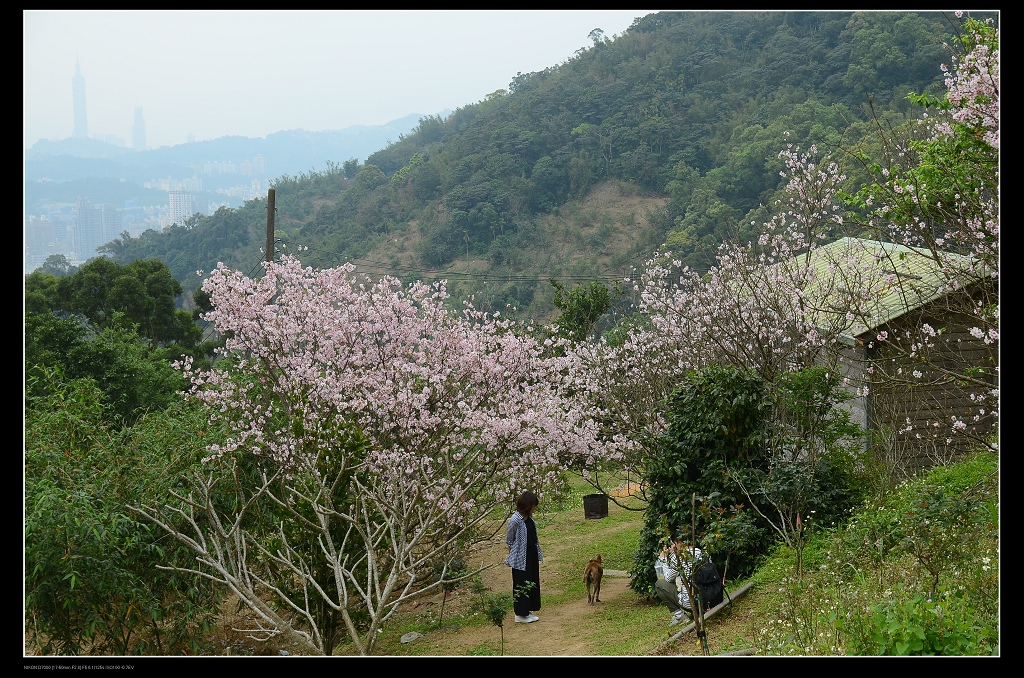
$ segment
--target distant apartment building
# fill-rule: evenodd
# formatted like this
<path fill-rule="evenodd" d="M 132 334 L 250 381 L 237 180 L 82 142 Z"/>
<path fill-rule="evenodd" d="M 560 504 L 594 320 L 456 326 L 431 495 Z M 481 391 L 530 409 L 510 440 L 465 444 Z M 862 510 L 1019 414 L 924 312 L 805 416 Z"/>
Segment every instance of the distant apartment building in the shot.
<path fill-rule="evenodd" d="M 199 170 L 206 175 L 235 175 L 240 174 L 239 165 L 232 161 L 206 161 Z"/>
<path fill-rule="evenodd" d="M 72 243 L 73 260 L 83 262 L 97 255 L 97 248 L 117 238 L 123 228 L 122 210 L 107 204 L 95 205 L 84 195 L 78 198 L 76 205 L 75 226 Z"/>
<path fill-rule="evenodd" d="M 51 205 L 39 216 L 34 215 L 25 217 L 25 272 L 30 273 L 43 264 L 51 254 L 60 254 L 71 260 L 75 257 L 73 246 L 75 234 L 75 206 L 67 203 Z"/>
<path fill-rule="evenodd" d="M 62 250 L 58 251 L 57 244 L 56 224 L 43 215 L 39 218 L 32 216 L 26 219 L 24 223 L 25 256 L 24 267 L 25 273 L 29 273 L 42 265 L 51 254 L 62 254 L 67 256 L 68 252 Z"/>
<path fill-rule="evenodd" d="M 199 192 L 203 191 L 203 181 L 198 177 L 193 176 L 188 178 L 180 179 L 166 178 L 143 182 L 143 186 L 146 188 L 170 192 L 185 191 Z"/>
<path fill-rule="evenodd" d="M 123 232 L 126 231 L 132 239 L 138 237 L 147 230 L 160 230 L 159 216 L 160 208 L 155 206 L 147 207 L 143 206 L 138 198 L 132 198 L 125 201 L 123 209 Z"/>
<path fill-rule="evenodd" d="M 236 162 L 231 160 L 213 161 L 207 161 L 200 165 L 189 165 L 196 171 L 204 175 L 212 176 L 221 175 L 238 175 L 248 177 L 266 178 L 267 170 L 266 158 L 260 153 L 249 159 Z"/>
<path fill-rule="evenodd" d="M 242 176 L 262 178 L 266 177 L 266 163 L 265 158 L 260 154 L 258 154 L 250 160 L 242 161 L 239 167 L 239 172 Z"/>
<path fill-rule="evenodd" d="M 183 224 L 188 217 L 192 216 L 195 212 L 192 195 L 191 191 L 181 190 L 169 191 L 169 209 L 167 225 L 179 224 Z"/>

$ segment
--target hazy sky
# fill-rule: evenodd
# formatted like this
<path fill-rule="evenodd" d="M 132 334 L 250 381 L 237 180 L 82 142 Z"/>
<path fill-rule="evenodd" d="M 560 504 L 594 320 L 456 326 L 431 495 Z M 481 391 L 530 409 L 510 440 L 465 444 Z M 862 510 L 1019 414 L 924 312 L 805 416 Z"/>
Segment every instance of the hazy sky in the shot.
<path fill-rule="evenodd" d="M 117 136 L 130 146 L 135 107 L 142 106 L 148 148 L 230 136 L 262 137 L 281 130 L 336 130 L 355 125 L 380 125 L 413 113 L 436 114 L 480 101 L 493 91 L 506 88 L 518 72 L 528 73 L 560 64 L 591 43 L 588 34 L 597 27 L 608 37 L 624 32 L 636 18 L 656 10 L 292 10 L 124 10 L 23 10 L 23 61 L 24 149 L 41 139 L 64 139 L 73 132 L 72 79 L 77 58 L 85 79 L 88 133 Z"/>

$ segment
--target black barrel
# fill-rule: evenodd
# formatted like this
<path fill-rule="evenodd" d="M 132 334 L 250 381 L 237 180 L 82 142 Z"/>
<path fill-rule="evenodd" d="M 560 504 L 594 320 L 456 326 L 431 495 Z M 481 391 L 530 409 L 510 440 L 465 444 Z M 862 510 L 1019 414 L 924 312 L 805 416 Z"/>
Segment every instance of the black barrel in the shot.
<path fill-rule="evenodd" d="M 599 519 L 608 517 L 608 495 L 604 494 L 590 494 L 583 497 L 583 504 L 586 519 Z"/>

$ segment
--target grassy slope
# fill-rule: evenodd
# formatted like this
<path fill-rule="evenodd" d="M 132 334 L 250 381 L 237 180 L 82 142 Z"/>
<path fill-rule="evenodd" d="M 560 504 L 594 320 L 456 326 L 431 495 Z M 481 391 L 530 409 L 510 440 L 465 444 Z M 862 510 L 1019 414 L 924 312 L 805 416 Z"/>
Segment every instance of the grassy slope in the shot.
<path fill-rule="evenodd" d="M 708 654 L 745 653 L 795 655 L 843 655 L 854 649 L 863 654 L 898 654 L 902 643 L 881 641 L 885 651 L 877 652 L 875 643 L 859 638 L 854 626 L 837 636 L 833 614 L 873 626 L 885 636 L 928 636 L 930 645 L 915 654 L 985 655 L 999 653 L 999 513 L 998 456 L 984 455 L 888 491 L 885 498 L 869 504 L 839 531 L 823 530 L 810 537 L 804 555 L 804 580 L 796 582 L 793 550 L 781 547 L 747 582 L 728 581 L 727 590 L 734 592 L 749 583 L 749 592 L 707 623 Z M 531 625 L 513 624 L 510 612 L 500 629 L 472 610 L 473 594 L 460 589 L 445 605 L 444 617 L 439 619 L 440 596 L 403 609 L 382 634 L 375 655 L 460 656 L 475 655 L 608 656 L 678 655 L 699 656 L 706 653 L 692 634 L 678 636 L 679 627 L 668 628 L 668 611 L 656 602 L 639 598 L 627 585 L 626 575 L 639 539 L 643 514 L 610 504 L 608 518 L 586 520 L 581 497 L 590 490 L 577 481 L 568 496 L 542 504 L 536 518 L 543 550 L 541 622 Z M 946 621 L 934 619 L 915 599 L 927 591 L 931 577 L 898 544 L 910 524 L 907 518 L 930 488 L 979 501 L 981 525 L 969 552 L 947 551 L 937 600 Z M 496 564 L 483 573 L 483 582 L 491 591 L 506 592 L 510 584 L 500 523 L 492 541 L 471 558 L 471 564 Z M 581 575 L 586 562 L 600 552 L 607 572 L 600 605 L 588 607 Z M 879 529 L 887 529 L 892 548 L 881 561 L 872 557 L 873 538 Z M 414 631 L 423 635 L 412 642 L 401 643 L 402 636 Z M 936 549 L 943 544 L 940 532 L 930 531 Z M 889 618 L 883 623 L 873 616 L 888 610 Z M 348 654 L 345 644 L 336 653 Z"/>

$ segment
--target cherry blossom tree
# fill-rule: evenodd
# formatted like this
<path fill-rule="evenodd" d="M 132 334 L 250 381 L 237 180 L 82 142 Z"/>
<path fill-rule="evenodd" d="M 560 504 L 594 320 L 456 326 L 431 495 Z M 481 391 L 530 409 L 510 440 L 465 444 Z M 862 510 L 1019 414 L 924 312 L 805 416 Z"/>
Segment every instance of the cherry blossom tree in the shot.
<path fill-rule="evenodd" d="M 168 502 L 138 509 L 195 551 L 198 572 L 228 588 L 258 615 L 257 637 L 286 634 L 313 653 L 330 653 L 333 647 L 317 618 L 317 606 L 339 616 L 360 653 L 371 654 L 380 627 L 401 603 L 452 578 L 444 566 L 440 578 L 426 579 L 437 563 L 451 562 L 454 550 L 490 536 L 481 529 L 485 519 L 509 508 L 522 490 L 545 491 L 560 481 L 561 458 L 615 455 L 586 405 L 566 393 L 562 358 L 546 358 L 543 345 L 501 318 L 476 311 L 468 302 L 460 315 L 446 308 L 445 284 L 403 284 L 390 276 L 375 281 L 358 275 L 352 265 L 322 270 L 301 267 L 296 259 L 265 263 L 263 277 L 251 278 L 221 266 L 204 283 L 214 308 L 206 317 L 226 339 L 224 355 L 213 370 L 197 371 L 188 363 L 180 365 L 193 384 L 188 396 L 203 402 L 230 433 L 222 443 L 211 445 L 204 470 Z M 271 505 L 277 528 L 265 531 L 253 515 Z"/>
<path fill-rule="evenodd" d="M 786 196 L 757 244 L 742 245 L 727 243 L 719 247 L 716 265 L 704 274 L 683 266 L 668 253 L 657 253 L 644 264 L 634 289 L 639 294 L 638 310 L 649 322 L 630 329 L 620 343 L 611 346 L 607 341 L 578 347 L 573 353 L 579 390 L 611 416 L 606 421 L 610 432 L 629 438 L 631 445 L 617 447 L 621 461 L 638 482 L 637 495 L 645 499 L 646 459 L 657 452 L 658 438 L 665 428 L 666 397 L 693 372 L 714 363 L 746 367 L 772 384 L 780 374 L 813 365 L 836 365 L 838 357 L 833 344 L 846 320 L 819 316 L 807 293 L 812 289 L 824 289 L 837 283 L 814 266 L 806 252 L 823 244 L 841 219 L 840 187 L 845 177 L 834 162 L 819 168 L 810 156 L 790 146 L 782 153 L 791 176 Z"/>
<path fill-rule="evenodd" d="M 853 327 L 874 328 L 880 323 L 879 290 L 895 289 L 909 310 L 921 298 L 942 299 L 944 317 L 978 340 L 968 347 L 959 337 L 922 319 L 898 338 L 881 329 L 872 342 L 888 344 L 887 360 L 864 365 L 865 378 L 847 376 L 846 385 L 856 395 L 900 387 L 926 394 L 925 386 L 941 387 L 931 393 L 948 394 L 951 386 L 974 405 L 971 414 L 951 409 L 948 398 L 934 397 L 934 418 L 923 427 L 909 421 L 899 434 L 933 438 L 938 449 L 963 449 L 956 441 L 993 446 L 991 432 L 998 417 L 998 271 L 999 267 L 998 196 L 998 30 L 968 18 L 959 41 L 964 53 L 947 72 L 945 98 L 911 97 L 937 114 L 921 118 L 916 138 L 878 125 L 886 158 L 878 163 L 856 153 L 874 181 L 852 193 L 838 161 L 812 147 L 805 152 L 789 143 L 781 152 L 788 184 L 756 243 L 721 245 L 714 267 L 704 273 L 685 268 L 667 252 L 655 254 L 643 267 L 635 287 L 645 322 L 629 330 L 621 342 L 580 345 L 574 353 L 580 390 L 611 415 L 606 425 L 634 442 L 621 459 L 643 488 L 646 458 L 656 451 L 657 436 L 664 430 L 666 397 L 694 370 L 716 363 L 745 367 L 773 384 L 779 375 L 815 365 L 840 369 Z"/>
<path fill-rule="evenodd" d="M 612 457 L 591 454 L 571 460 L 570 469 L 619 506 L 628 510 L 643 510 L 649 499 L 647 461 L 657 448 L 657 437 L 665 428 L 664 400 L 686 372 L 685 351 L 648 327 L 639 326 L 628 329 L 620 343 L 610 344 L 605 336 L 594 342 L 575 342 L 565 348 L 566 378 L 572 389 L 594 409 L 595 420 L 599 422 L 603 435 L 618 441 Z M 620 481 L 624 473 L 629 481 L 626 493 L 615 491 L 605 484 L 608 480 Z M 625 501 L 627 496 L 641 502 Z"/>
<path fill-rule="evenodd" d="M 928 111 L 912 134 L 898 134 L 878 126 L 883 155 L 876 160 L 854 152 L 872 178 L 849 202 L 857 209 L 850 215 L 878 239 L 902 245 L 924 260 L 938 281 L 930 292 L 943 302 L 943 325 L 937 326 L 926 319 L 898 333 L 879 332 L 872 343 L 897 359 L 872 362 L 873 382 L 896 394 L 893 400 L 939 394 L 933 401 L 934 417 L 924 422 L 908 421 L 894 434 L 929 444 L 936 462 L 944 462 L 949 452 L 980 445 L 996 449 L 999 405 L 999 127 L 999 35 L 997 27 L 957 12 L 964 29 L 951 48 L 953 66 L 941 65 L 948 90 L 943 98 L 916 96 L 911 98 Z M 971 401 L 971 408 L 951 409 L 948 404 L 951 391 Z M 898 282 L 909 298 L 918 292 L 911 277 Z M 877 266 L 891 271 L 902 262 L 881 257 Z"/>

